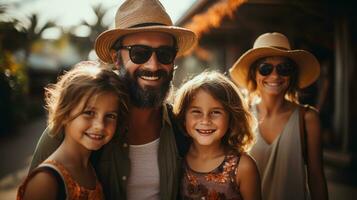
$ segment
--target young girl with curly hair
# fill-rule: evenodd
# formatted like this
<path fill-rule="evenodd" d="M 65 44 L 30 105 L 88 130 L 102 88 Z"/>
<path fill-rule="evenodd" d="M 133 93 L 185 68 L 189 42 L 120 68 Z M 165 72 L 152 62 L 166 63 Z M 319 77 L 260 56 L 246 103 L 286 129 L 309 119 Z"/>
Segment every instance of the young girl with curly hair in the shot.
<path fill-rule="evenodd" d="M 19 187 L 17 199 L 65 199 L 78 200 L 87 199 L 97 200 L 104 199 L 102 188 L 96 176 L 89 159 L 92 151 L 97 150 L 110 141 L 114 134 L 119 123 L 118 120 L 124 121 L 127 111 L 127 99 L 126 90 L 122 82 L 114 72 L 106 69 L 97 62 L 93 61 L 82 61 L 69 71 L 62 76 L 57 83 L 51 85 L 46 88 L 46 102 L 48 111 L 48 127 L 51 131 L 51 135 L 55 137 L 59 136 L 61 132 L 64 132 L 64 138 L 60 146 L 41 164 L 36 168 L 30 172 L 23 184 Z"/>
<path fill-rule="evenodd" d="M 253 140 L 251 128 L 252 119 L 247 110 L 236 85 L 223 75 L 217 72 L 203 72 L 187 82 L 177 91 L 174 102 L 173 111 L 180 124 L 192 141 L 183 166 L 183 175 L 181 183 L 181 195 L 183 199 L 243 199 L 247 200 L 256 199 L 260 199 L 260 179 L 256 165 L 253 159 L 245 153 L 250 146 Z"/>

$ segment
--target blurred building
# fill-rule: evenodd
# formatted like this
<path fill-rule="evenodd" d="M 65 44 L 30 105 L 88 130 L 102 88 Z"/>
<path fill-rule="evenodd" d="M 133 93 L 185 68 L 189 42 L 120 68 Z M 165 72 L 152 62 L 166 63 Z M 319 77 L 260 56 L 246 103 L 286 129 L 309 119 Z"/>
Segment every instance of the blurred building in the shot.
<path fill-rule="evenodd" d="M 304 0 L 219 0 L 215 1 L 209 0 L 197 0 L 187 12 L 178 20 L 177 25 L 189 28 L 196 32 L 199 37 L 199 45 L 187 56 L 177 61 L 179 67 L 176 71 L 174 83 L 177 87 L 182 81 L 206 69 L 212 69 L 227 73 L 232 64 L 247 50 L 251 48 L 255 39 L 261 34 L 267 32 L 280 32 L 288 36 L 293 48 L 300 48 L 310 51 L 317 57 L 321 64 L 321 75 L 318 81 L 311 86 L 303 90 L 302 103 L 308 103 L 320 109 L 322 127 L 325 161 L 341 168 L 355 170 L 357 165 L 357 127 L 354 123 L 357 112 L 357 107 L 355 103 L 357 96 L 356 85 L 353 81 L 355 75 L 357 26 L 357 17 L 353 13 L 353 5 L 342 1 Z"/>
<path fill-rule="evenodd" d="M 78 50 L 75 45 L 70 42 L 66 37 L 62 37 L 56 41 L 50 40 L 40 40 L 35 42 L 32 46 L 31 51 L 29 55 L 27 65 L 28 69 L 29 81 L 29 94 L 32 96 L 37 96 L 43 99 L 44 87 L 51 83 L 56 82 L 58 76 L 62 74 L 64 70 L 68 70 L 76 63 L 81 60 L 81 56 Z"/>

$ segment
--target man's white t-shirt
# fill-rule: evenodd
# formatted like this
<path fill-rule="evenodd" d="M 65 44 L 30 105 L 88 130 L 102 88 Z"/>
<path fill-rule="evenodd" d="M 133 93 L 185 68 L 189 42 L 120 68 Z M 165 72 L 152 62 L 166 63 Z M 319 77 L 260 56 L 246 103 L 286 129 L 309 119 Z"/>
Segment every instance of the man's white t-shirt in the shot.
<path fill-rule="evenodd" d="M 160 199 L 159 195 L 160 181 L 158 163 L 158 156 L 159 138 L 155 140 L 146 144 L 140 145 L 129 145 L 129 157 L 131 165 L 130 174 L 128 179 L 127 192 L 127 196 L 128 200 L 143 200 L 141 199 L 150 200 L 158 200 Z"/>

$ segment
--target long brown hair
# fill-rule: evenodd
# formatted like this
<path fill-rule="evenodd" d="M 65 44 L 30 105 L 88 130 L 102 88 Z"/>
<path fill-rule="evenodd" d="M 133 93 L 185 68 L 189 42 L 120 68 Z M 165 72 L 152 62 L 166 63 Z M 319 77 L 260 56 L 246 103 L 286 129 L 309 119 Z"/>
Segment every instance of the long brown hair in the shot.
<path fill-rule="evenodd" d="M 213 98 L 220 102 L 229 115 L 229 128 L 222 140 L 223 145 L 229 149 L 238 152 L 246 152 L 253 142 L 253 136 L 251 128 L 253 118 L 247 110 L 247 107 L 241 96 L 239 91 L 235 84 L 222 74 L 218 72 L 210 71 L 212 72 L 203 72 L 181 86 L 177 91 L 174 100 L 173 111 L 182 128 L 183 126 L 184 128 L 185 114 L 194 97 L 199 90 L 203 90 L 211 94 Z"/>
<path fill-rule="evenodd" d="M 128 100 L 127 89 L 123 83 L 113 71 L 106 68 L 98 62 L 94 61 L 82 61 L 74 66 L 70 71 L 64 73 L 64 75 L 60 76 L 57 83 L 48 85 L 45 89 L 45 98 L 46 108 L 48 111 L 48 125 L 51 131 L 50 134 L 53 136 L 63 131 L 64 125 L 71 120 L 69 116 L 70 112 L 84 100 L 85 104 L 82 109 L 85 108 L 88 101 L 91 97 L 100 95 L 107 92 L 112 92 L 118 96 L 118 120 L 125 120 L 128 110 L 128 105 L 127 107 Z"/>

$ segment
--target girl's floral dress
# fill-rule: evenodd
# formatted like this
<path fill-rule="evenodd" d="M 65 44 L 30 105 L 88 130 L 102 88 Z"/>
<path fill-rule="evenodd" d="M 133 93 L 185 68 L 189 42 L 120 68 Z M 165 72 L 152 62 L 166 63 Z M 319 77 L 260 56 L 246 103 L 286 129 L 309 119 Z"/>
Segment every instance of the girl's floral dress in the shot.
<path fill-rule="evenodd" d="M 224 160 L 217 168 L 210 172 L 206 173 L 197 172 L 191 169 L 185 160 L 183 167 L 183 176 L 181 184 L 181 195 L 183 199 L 188 200 L 241 200 L 242 198 L 239 191 L 239 188 L 236 182 L 236 177 L 240 155 L 226 155 Z"/>

